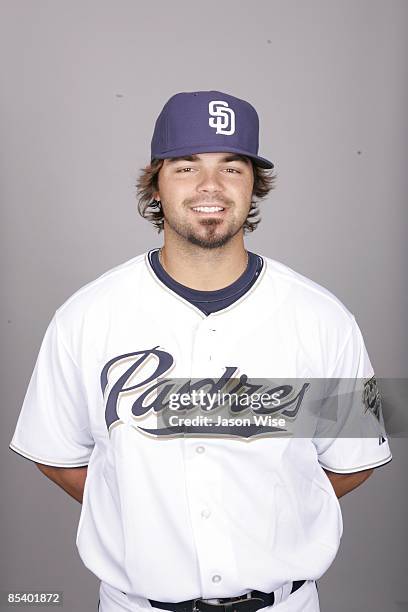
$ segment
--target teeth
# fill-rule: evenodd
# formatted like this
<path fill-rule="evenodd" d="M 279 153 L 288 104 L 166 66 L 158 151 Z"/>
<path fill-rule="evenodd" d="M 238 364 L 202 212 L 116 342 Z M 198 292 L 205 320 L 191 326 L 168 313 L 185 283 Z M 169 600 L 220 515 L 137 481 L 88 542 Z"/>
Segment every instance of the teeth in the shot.
<path fill-rule="evenodd" d="M 199 207 L 194 207 L 193 210 L 200 212 L 216 212 L 224 210 L 224 208 L 216 206 L 208 207 L 210 206 L 197 206 Z"/>

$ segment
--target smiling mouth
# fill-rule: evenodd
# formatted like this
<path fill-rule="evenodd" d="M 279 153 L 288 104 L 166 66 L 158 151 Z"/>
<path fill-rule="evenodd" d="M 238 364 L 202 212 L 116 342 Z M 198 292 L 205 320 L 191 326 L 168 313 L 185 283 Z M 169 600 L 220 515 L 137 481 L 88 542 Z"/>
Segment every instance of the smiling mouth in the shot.
<path fill-rule="evenodd" d="M 196 212 L 203 213 L 216 213 L 221 212 L 225 210 L 224 207 L 218 206 L 206 206 L 200 205 L 202 206 L 198 206 L 192 207 L 192 210 Z"/>

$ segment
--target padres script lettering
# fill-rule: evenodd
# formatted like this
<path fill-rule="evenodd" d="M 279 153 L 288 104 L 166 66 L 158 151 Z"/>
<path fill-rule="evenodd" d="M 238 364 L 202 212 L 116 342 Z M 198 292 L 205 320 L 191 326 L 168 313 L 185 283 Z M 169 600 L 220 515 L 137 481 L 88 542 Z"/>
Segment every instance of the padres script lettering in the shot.
<path fill-rule="evenodd" d="M 117 356 L 106 363 L 101 372 L 101 387 L 106 403 L 105 420 L 108 430 L 121 419 L 118 414 L 118 405 L 121 394 L 135 394 L 136 398 L 132 405 L 131 412 L 134 417 L 141 417 L 152 411 L 157 414 L 169 409 L 170 400 L 168 394 L 194 394 L 204 387 L 213 395 L 228 387 L 229 395 L 245 392 L 247 397 L 260 391 L 272 397 L 280 396 L 278 405 L 266 406 L 262 405 L 256 409 L 251 408 L 252 412 L 258 415 L 270 415 L 278 412 L 285 417 L 294 418 L 298 412 L 309 383 L 304 383 L 297 393 L 292 385 L 282 384 L 266 390 L 265 385 L 251 383 L 245 373 L 234 379 L 238 367 L 226 366 L 224 373 L 218 380 L 207 378 L 197 380 L 160 378 L 170 371 L 174 363 L 173 355 L 156 347 L 151 349 L 138 351 Z M 157 366 L 150 375 L 133 384 L 128 384 L 136 372 L 140 373 L 153 357 Z M 233 403 L 228 406 L 231 413 L 239 413 L 248 409 L 248 404 Z M 110 380 L 115 366 L 131 363 L 114 381 Z M 158 430 L 145 430 L 140 427 L 142 431 L 164 435 L 175 433 L 169 427 Z M 199 407 L 207 413 L 220 407 L 204 403 Z M 241 432 L 246 437 L 259 433 L 258 428 L 251 427 L 246 433 Z M 182 405 L 182 411 L 197 409 L 196 404 Z M 189 432 L 199 432 L 200 428 L 190 427 Z M 177 409 L 170 406 L 172 412 Z M 269 428 L 270 432 L 278 428 Z M 219 434 L 224 431 L 219 429 Z M 236 382 L 236 386 L 230 388 Z"/>

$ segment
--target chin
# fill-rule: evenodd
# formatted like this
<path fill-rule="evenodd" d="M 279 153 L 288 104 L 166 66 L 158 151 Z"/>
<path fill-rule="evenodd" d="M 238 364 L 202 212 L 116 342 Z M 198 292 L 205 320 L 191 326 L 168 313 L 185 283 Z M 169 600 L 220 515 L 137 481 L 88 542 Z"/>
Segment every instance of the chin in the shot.
<path fill-rule="evenodd" d="M 227 227 L 221 222 L 214 223 L 213 219 L 206 222 L 201 222 L 199 226 L 195 227 L 191 224 L 186 225 L 179 223 L 168 223 L 173 230 L 177 234 L 191 244 L 198 246 L 205 249 L 214 249 L 222 247 L 226 244 L 242 229 L 243 225 L 239 226 Z"/>
<path fill-rule="evenodd" d="M 232 232 L 217 234 L 216 232 L 211 236 L 203 236 L 196 233 L 189 233 L 186 237 L 189 242 L 194 245 L 199 246 L 206 249 L 214 249 L 219 248 L 223 246 L 229 242 L 237 232 L 230 233 Z"/>
<path fill-rule="evenodd" d="M 189 239 L 189 242 L 195 245 L 208 250 L 219 248 L 224 246 L 231 239 L 229 238 L 223 239 L 225 238 L 218 239 L 214 241 L 210 241 L 203 239 L 198 238 L 200 237 L 193 237 Z"/>

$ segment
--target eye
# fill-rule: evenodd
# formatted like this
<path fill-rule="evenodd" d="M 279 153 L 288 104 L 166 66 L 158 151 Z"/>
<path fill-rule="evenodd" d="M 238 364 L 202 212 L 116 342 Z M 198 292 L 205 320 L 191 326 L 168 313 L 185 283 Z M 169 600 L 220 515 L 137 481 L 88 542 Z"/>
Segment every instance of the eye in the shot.
<path fill-rule="evenodd" d="M 192 170 L 192 168 L 191 167 L 188 167 L 184 168 L 180 168 L 176 170 L 176 172 L 181 173 L 183 173 L 188 170 Z"/>
<path fill-rule="evenodd" d="M 233 168 L 228 168 L 225 170 L 230 171 L 233 173 L 240 173 L 240 171 Z"/>

